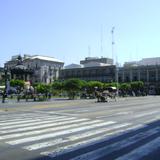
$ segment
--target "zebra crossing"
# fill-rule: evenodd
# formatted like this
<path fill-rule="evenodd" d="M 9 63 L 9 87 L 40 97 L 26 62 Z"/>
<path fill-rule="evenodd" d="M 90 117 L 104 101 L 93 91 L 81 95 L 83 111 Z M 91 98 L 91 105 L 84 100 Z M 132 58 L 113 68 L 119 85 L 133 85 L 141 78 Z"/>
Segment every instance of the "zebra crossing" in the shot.
<path fill-rule="evenodd" d="M 146 126 L 139 124 L 136 125 L 131 123 L 120 123 L 111 120 L 109 121 L 98 119 L 80 118 L 75 116 L 63 115 L 47 112 L 28 112 L 16 114 L 17 113 L 4 114 L 0 116 L 0 141 L 4 142 L 9 145 L 14 146 L 29 152 L 36 152 L 42 156 L 46 156 L 53 159 L 60 159 L 83 160 L 113 159 L 120 160 L 135 160 L 140 159 L 160 147 L 160 126 L 158 125 L 149 128 L 146 124 Z M 126 152 L 121 154 L 117 151 L 124 150 L 125 148 Z"/>

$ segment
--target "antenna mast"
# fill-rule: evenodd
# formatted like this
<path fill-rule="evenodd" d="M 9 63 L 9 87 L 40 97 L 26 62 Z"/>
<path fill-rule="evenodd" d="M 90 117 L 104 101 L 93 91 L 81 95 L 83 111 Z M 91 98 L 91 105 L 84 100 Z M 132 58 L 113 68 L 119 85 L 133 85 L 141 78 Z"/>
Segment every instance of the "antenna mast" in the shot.
<path fill-rule="evenodd" d="M 115 46 L 114 37 L 114 33 L 115 27 L 112 27 L 111 33 L 112 35 L 112 58 L 114 62 L 114 44 Z"/>

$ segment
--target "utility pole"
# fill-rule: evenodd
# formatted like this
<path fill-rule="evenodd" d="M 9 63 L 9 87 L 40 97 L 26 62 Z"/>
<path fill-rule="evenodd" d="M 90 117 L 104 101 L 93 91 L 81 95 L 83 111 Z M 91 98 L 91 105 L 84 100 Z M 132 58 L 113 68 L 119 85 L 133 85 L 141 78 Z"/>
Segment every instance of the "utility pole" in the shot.
<path fill-rule="evenodd" d="M 113 62 L 115 65 L 116 69 L 115 69 L 115 81 L 116 81 L 116 87 L 117 87 L 117 96 L 118 96 L 118 92 L 120 91 L 118 90 L 118 83 L 119 83 L 119 80 L 118 80 L 118 60 L 117 60 L 117 53 L 116 56 L 114 55 L 114 46 L 115 46 L 115 40 L 114 40 L 114 30 L 115 30 L 115 27 L 112 27 L 111 34 L 112 34 L 112 59 L 113 59 Z M 115 59 L 115 62 L 114 62 L 114 59 Z M 116 57 L 114 58 L 114 57 Z"/>
<path fill-rule="evenodd" d="M 115 27 L 112 27 L 111 33 L 112 35 L 112 54 L 113 64 L 114 62 L 114 44 L 115 46 L 114 37 L 114 33 Z"/>

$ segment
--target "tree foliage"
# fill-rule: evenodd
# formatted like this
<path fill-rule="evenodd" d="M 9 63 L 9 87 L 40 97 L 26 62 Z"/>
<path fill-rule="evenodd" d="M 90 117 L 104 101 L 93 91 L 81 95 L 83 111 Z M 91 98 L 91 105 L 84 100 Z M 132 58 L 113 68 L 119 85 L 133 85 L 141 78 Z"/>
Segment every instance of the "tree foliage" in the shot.
<path fill-rule="evenodd" d="M 96 91 L 94 90 L 102 90 L 103 88 L 103 83 L 98 81 L 89 81 L 87 84 L 87 92 L 91 94 L 94 92 Z"/>
<path fill-rule="evenodd" d="M 131 89 L 131 87 L 130 83 L 124 83 L 120 84 L 120 87 L 118 87 L 122 90 L 126 90 L 124 91 Z"/>
<path fill-rule="evenodd" d="M 58 81 L 54 81 L 56 82 L 53 82 L 52 87 L 52 89 L 57 90 L 61 90 L 65 87 L 64 86 L 63 82 Z"/>
<path fill-rule="evenodd" d="M 25 82 L 22 80 L 16 80 L 12 79 L 10 82 L 10 85 L 13 87 L 24 87 Z"/>
<path fill-rule="evenodd" d="M 41 93 L 44 94 L 45 92 L 45 94 L 50 92 L 51 90 L 51 85 L 47 84 L 45 84 L 41 83 L 37 85 L 36 88 L 37 93 Z"/>
<path fill-rule="evenodd" d="M 81 89 L 83 85 L 83 82 L 79 79 L 69 79 L 65 81 L 64 84 L 64 90 L 66 90 L 68 94 L 69 98 L 70 99 L 74 99 L 76 95 Z"/>
<path fill-rule="evenodd" d="M 136 82 L 132 82 L 130 83 L 132 90 L 136 91 L 139 90 L 140 90 L 144 87 L 144 83 L 141 81 L 134 81 Z"/>

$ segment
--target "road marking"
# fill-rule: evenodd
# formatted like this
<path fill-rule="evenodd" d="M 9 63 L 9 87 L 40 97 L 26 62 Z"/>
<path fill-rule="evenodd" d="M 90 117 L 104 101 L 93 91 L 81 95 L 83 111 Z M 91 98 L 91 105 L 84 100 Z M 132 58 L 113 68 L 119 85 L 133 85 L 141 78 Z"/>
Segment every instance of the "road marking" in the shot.
<path fill-rule="evenodd" d="M 78 119 L 74 117 L 68 118 L 64 118 L 58 117 L 60 118 L 47 118 L 47 120 L 41 121 L 43 120 L 38 120 L 38 122 L 33 122 L 35 123 L 28 121 L 26 121 L 25 124 L 12 125 L 10 126 L 1 127 L 1 130 L 10 129 L 20 127 L 32 126 L 48 123 L 50 123 L 54 121 L 55 122 L 62 121 L 67 120 L 65 121 L 69 120 Z"/>
<path fill-rule="evenodd" d="M 68 145 L 61 147 L 58 148 L 54 150 L 51 150 L 39 153 L 42 155 L 48 156 L 53 158 L 70 152 L 75 151 L 82 148 L 86 147 L 102 142 L 106 141 L 119 135 L 124 134 L 125 131 L 126 133 L 130 131 L 131 130 L 138 129 L 136 128 L 141 127 L 141 125 L 136 125 L 138 126 L 135 126 L 127 128 L 114 131 L 101 136 L 96 136 L 96 137 L 81 141 L 82 142 L 78 142 L 74 144 Z M 112 136 L 113 135 L 115 136 Z"/>
<path fill-rule="evenodd" d="M 55 117 L 51 116 L 53 117 L 43 116 L 43 117 L 42 119 L 39 115 L 39 117 L 34 117 L 34 116 L 31 118 L 27 118 L 23 117 L 18 119 L 16 119 L 13 121 L 8 121 L 10 122 L 4 121 L 5 122 L 0 122 L 1 123 L 0 126 L 12 125 L 24 123 L 28 122 L 41 121 L 47 118 L 48 119 L 55 119 L 66 118 L 66 116 L 60 116 L 62 117 L 58 116 L 53 116 Z"/>
<path fill-rule="evenodd" d="M 68 134 L 77 132 L 82 131 L 86 131 L 84 130 L 91 129 L 97 127 L 99 127 L 112 124 L 116 123 L 112 121 L 104 122 L 103 122 L 99 120 L 96 120 L 94 121 L 81 123 L 77 125 L 77 124 L 66 126 L 61 126 L 61 129 L 67 129 L 65 128 L 76 127 L 68 130 L 64 130 L 52 133 L 45 134 L 41 135 L 34 136 L 16 140 L 5 142 L 12 145 L 13 145 L 25 143 L 35 141 L 44 139 L 51 138 L 59 136 Z M 41 131 L 34 131 L 31 133 L 29 134 L 39 133 L 39 134 L 44 132 L 42 131 L 44 130 L 39 130 Z M 48 129 L 48 131 L 52 131 L 51 130 L 55 131 L 55 128 L 51 129 Z M 44 131 L 47 132 L 47 129 Z M 58 128 L 60 128 L 59 126 Z M 81 126 L 83 127 L 80 127 Z"/>
<path fill-rule="evenodd" d="M 90 111 L 88 110 L 85 109 L 85 110 L 74 111 L 74 112 L 79 113 L 85 113 Z"/>
<path fill-rule="evenodd" d="M 27 136 L 38 134 L 47 133 L 45 132 L 55 131 L 67 128 L 70 128 L 76 125 L 78 125 L 73 123 L 78 122 L 88 121 L 85 119 L 82 119 L 78 120 L 74 120 L 69 122 L 74 124 L 73 125 L 67 124 L 69 125 L 57 127 L 51 128 L 42 129 L 42 130 L 31 131 L 20 133 L 12 134 L 1 136 L 0 135 L 0 139 L 6 139 L 18 137 Z M 53 124 L 47 125 L 44 126 L 48 127 L 53 126 L 57 126 L 57 123 L 53 123 L 52 121 Z M 34 127 L 31 128 L 34 129 Z"/>
<path fill-rule="evenodd" d="M 139 114 L 134 116 L 134 118 L 138 118 L 150 115 L 157 113 L 159 113 L 159 111 L 149 111 L 151 112 Z"/>
<path fill-rule="evenodd" d="M 70 142 L 83 139 L 84 138 L 90 138 L 92 136 L 97 135 L 101 133 L 107 134 L 106 133 L 106 132 L 116 129 L 117 129 L 131 125 L 127 123 L 126 124 L 122 124 L 113 126 L 110 126 L 106 128 L 102 128 L 98 129 L 95 128 L 95 130 L 91 130 L 83 133 L 79 133 L 75 135 L 67 137 L 64 139 L 65 138 L 61 138 L 51 141 L 44 142 L 42 143 L 38 143 L 23 147 L 24 149 L 31 150 L 35 150 L 48 147 L 50 146 L 54 146 L 54 145 L 63 143 L 68 142 Z"/>
<path fill-rule="evenodd" d="M 47 121 L 47 124 L 41 124 L 39 125 L 26 127 L 14 129 L 8 130 L 0 131 L 1 134 L 8 133 L 6 134 L 14 132 L 27 131 L 31 130 L 44 128 L 58 126 L 58 125 L 71 124 L 77 122 L 88 121 L 88 119 L 74 119 L 70 118 L 70 119 L 63 121 L 65 120 L 60 120 L 58 121 L 57 119 L 56 123 L 52 123 L 56 121 L 53 121 L 49 123 Z"/>
<path fill-rule="evenodd" d="M 7 115 L 9 114 L 1 116 L 0 117 L 2 120 L 0 120 L 0 122 L 14 121 L 15 120 L 21 118 L 19 119 L 28 118 L 30 119 L 34 117 L 34 118 L 42 118 L 42 119 L 44 118 L 40 116 L 42 116 L 42 114 L 38 114 L 34 113 L 35 114 L 31 113 L 27 113 L 23 114 L 11 114 Z M 55 116 L 57 116 L 56 114 Z M 44 117 L 44 114 L 43 115 Z"/>
<path fill-rule="evenodd" d="M 126 115 L 133 114 L 133 111 L 126 112 L 124 111 L 125 112 L 121 112 L 114 114 L 117 115 Z"/>

